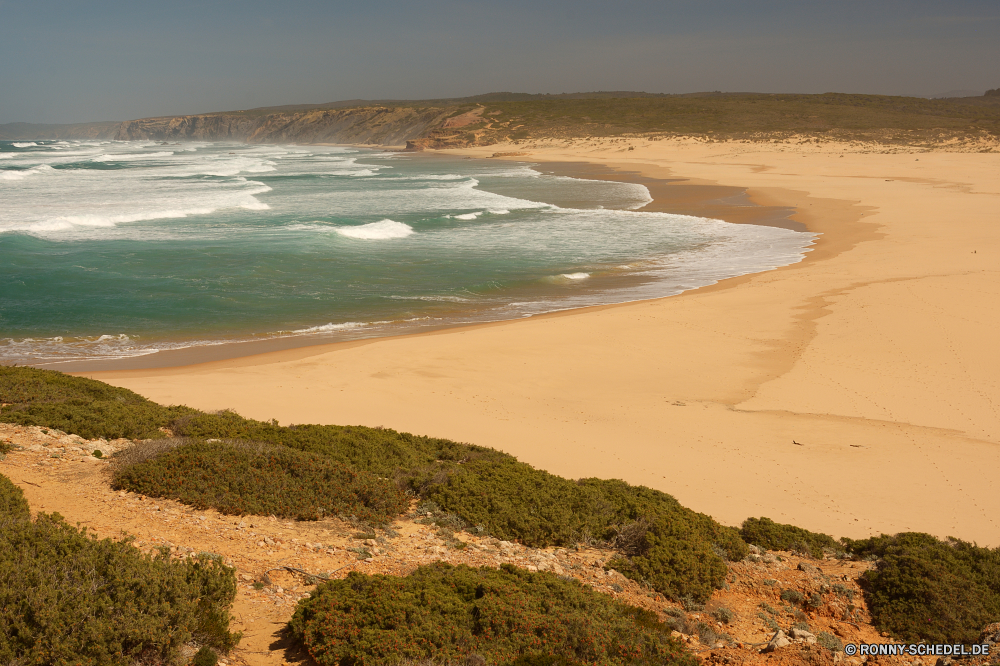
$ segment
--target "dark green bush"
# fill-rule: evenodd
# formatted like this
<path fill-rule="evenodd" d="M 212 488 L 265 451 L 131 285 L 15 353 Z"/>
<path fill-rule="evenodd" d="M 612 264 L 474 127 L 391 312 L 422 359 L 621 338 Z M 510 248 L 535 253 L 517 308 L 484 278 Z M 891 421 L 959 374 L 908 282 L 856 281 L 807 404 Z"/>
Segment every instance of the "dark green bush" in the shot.
<path fill-rule="evenodd" d="M 206 646 L 202 646 L 194 656 L 192 660 L 192 666 L 216 666 L 218 663 L 218 656 L 212 649 Z"/>
<path fill-rule="evenodd" d="M 437 471 L 431 481 L 415 477 L 414 483 L 422 488 L 422 493 L 445 510 L 455 513 L 469 525 L 482 525 L 488 533 L 503 539 L 516 539 L 529 546 L 567 545 L 594 539 L 618 545 L 623 554 L 607 564 L 630 578 L 650 583 L 658 591 L 673 598 L 690 595 L 703 600 L 723 584 L 727 567 L 712 547 L 719 546 L 732 560 L 742 559 L 748 550 L 735 529 L 722 526 L 706 515 L 686 509 L 667 493 L 614 480 L 588 479 L 573 482 L 512 460 L 481 459 Z"/>
<path fill-rule="evenodd" d="M 194 413 L 180 417 L 170 424 L 176 435 L 201 439 L 215 438 L 276 443 L 303 451 L 326 455 L 359 471 L 368 471 L 387 478 L 394 478 L 400 470 L 415 470 L 439 461 L 448 462 L 466 461 L 477 456 L 513 459 L 512 457 L 494 450 L 437 438 L 418 436 L 389 429 L 357 426 L 313 425 L 278 426 L 276 422 L 263 422 L 244 418 L 229 410 L 214 414 Z"/>
<path fill-rule="evenodd" d="M 405 578 L 350 573 L 346 579 L 330 581 L 320 586 L 299 605 L 289 625 L 292 635 L 304 643 L 312 657 L 323 666 L 377 664 L 402 659 L 454 660 L 477 654 L 490 664 L 506 664 L 526 656 L 534 663 L 543 654 L 589 664 L 628 664 L 647 660 L 662 664 L 696 664 L 694 658 L 686 654 L 680 644 L 669 636 L 670 628 L 658 621 L 654 613 L 625 605 L 579 584 L 547 573 L 531 573 L 505 564 L 501 569 L 456 567 L 440 563 L 419 568 Z"/>
<path fill-rule="evenodd" d="M 881 536 L 846 543 L 857 557 L 878 557 L 876 568 L 865 573 L 860 582 L 874 626 L 900 640 L 925 640 L 932 643 L 974 643 L 985 624 L 1000 621 L 1000 549 L 983 548 L 955 539 L 941 540 L 924 533 L 901 533 L 894 536 Z"/>
<path fill-rule="evenodd" d="M 0 366 L 0 403 L 7 403 L 0 411 L 0 422 L 54 428 L 89 439 L 100 438 L 150 438 L 163 436 L 159 429 L 180 416 L 195 411 L 185 407 L 164 407 L 126 389 L 114 387 L 98 381 L 70 376 L 56 371 L 22 367 Z"/>
<path fill-rule="evenodd" d="M 211 506 L 228 513 L 276 514 L 285 517 L 317 517 L 319 512 L 348 514 L 382 524 L 405 506 L 396 490 L 373 482 L 364 472 L 395 480 L 399 486 L 435 503 L 459 525 L 532 546 L 570 545 L 582 541 L 609 542 L 623 554 L 610 564 L 628 577 L 648 583 L 663 594 L 676 598 L 686 595 L 702 601 L 724 582 L 725 564 L 720 554 L 737 561 L 748 552 L 737 531 L 683 507 L 670 495 L 619 481 L 589 479 L 573 482 L 533 468 L 500 451 L 378 428 L 309 425 L 287 426 L 247 419 L 229 411 L 207 414 L 184 408 L 162 408 L 126 390 L 54 372 L 18 368 L 19 374 L 8 374 L 5 390 L 18 405 L 11 417 L 29 415 L 31 422 L 85 435 L 115 436 L 125 429 L 131 410 L 149 428 L 166 425 L 178 435 L 200 439 L 242 440 L 279 445 L 285 453 L 266 466 L 259 455 L 220 446 L 172 452 L 118 471 L 116 485 L 149 495 L 171 497 L 198 507 Z M 335 496 L 321 501 L 324 473 L 338 477 Z M 343 476 L 352 470 L 358 474 L 352 480 Z M 294 457 L 293 449 L 312 458 Z M 143 429 L 135 425 L 129 437 Z M 321 475 L 320 460 L 327 461 Z"/>
<path fill-rule="evenodd" d="M 747 543 L 756 545 L 769 550 L 796 551 L 817 558 L 823 558 L 823 548 L 832 550 L 836 552 L 843 551 L 843 547 L 833 537 L 790 525 L 777 523 L 766 517 L 759 518 L 749 518 L 743 522 L 740 532 L 742 539 Z"/>
<path fill-rule="evenodd" d="M 85 666 L 125 666 L 140 660 L 173 663 L 178 660 L 180 645 L 192 640 L 224 650 L 232 649 L 240 637 L 229 632 L 229 611 L 236 594 L 235 571 L 210 557 L 176 562 L 163 553 L 156 556 L 144 555 L 127 541 L 99 540 L 65 523 L 58 514 L 41 514 L 33 521 L 15 510 L 14 516 L 0 509 L 0 664 L 79 664 Z M 0 493 L 8 492 L 3 479 Z"/>
<path fill-rule="evenodd" d="M 239 515 L 273 515 L 284 518 L 315 520 L 325 515 L 352 515 L 360 520 L 382 525 L 400 514 L 409 505 L 406 496 L 396 485 L 367 472 L 357 472 L 329 457 L 280 446 L 231 442 L 193 442 L 175 447 L 165 447 L 154 457 L 135 464 L 116 467 L 111 486 L 151 496 L 172 498 L 200 509 L 214 508 L 224 514 Z"/>
<path fill-rule="evenodd" d="M 0 520 L 30 519 L 30 508 L 28 503 L 23 494 L 23 491 L 19 488 L 4 475 L 0 475 Z"/>

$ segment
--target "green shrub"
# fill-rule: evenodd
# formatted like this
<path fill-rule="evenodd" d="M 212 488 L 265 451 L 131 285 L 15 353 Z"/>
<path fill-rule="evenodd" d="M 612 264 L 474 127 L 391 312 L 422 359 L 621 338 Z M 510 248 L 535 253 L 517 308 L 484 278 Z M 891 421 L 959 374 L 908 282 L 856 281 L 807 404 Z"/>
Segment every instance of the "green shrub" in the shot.
<path fill-rule="evenodd" d="M 212 649 L 206 646 L 202 646 L 194 656 L 192 660 L 192 666 L 216 666 L 218 663 L 218 656 Z"/>
<path fill-rule="evenodd" d="M 649 583 L 655 590 L 675 599 L 688 594 L 702 601 L 725 582 L 726 565 L 713 548 L 719 546 L 734 560 L 742 559 L 748 550 L 735 529 L 723 526 L 707 516 L 683 507 L 669 494 L 617 480 L 585 479 L 573 482 L 512 460 L 481 459 L 439 470 L 431 482 L 415 475 L 410 482 L 422 489 L 422 493 L 446 511 L 452 512 L 471 525 L 482 525 L 486 532 L 504 540 L 518 540 L 529 546 L 567 545 L 595 539 L 621 546 L 622 555 L 607 564 L 632 579 Z M 626 543 L 614 544 L 623 532 L 628 536 Z"/>
<path fill-rule="evenodd" d="M 1000 548 L 988 549 L 954 539 L 943 541 L 924 533 L 901 533 L 894 536 L 881 536 L 847 543 L 857 557 L 878 557 L 875 569 L 867 572 L 859 580 L 875 627 L 900 640 L 911 641 L 974 643 L 985 624 L 1000 621 Z"/>
<path fill-rule="evenodd" d="M 154 496 L 171 497 L 200 508 L 211 506 L 227 513 L 257 513 L 306 518 L 325 513 L 352 514 L 361 519 L 383 524 L 404 506 L 398 491 L 364 474 L 395 480 L 398 486 L 439 505 L 433 520 L 452 530 L 467 526 L 476 531 L 538 547 L 572 544 L 594 540 L 616 546 L 623 555 L 608 563 L 629 578 L 647 583 L 660 593 L 675 598 L 687 595 L 702 602 L 725 582 L 725 559 L 741 560 L 748 551 L 738 531 L 681 506 L 671 495 L 619 481 L 592 479 L 572 481 L 535 469 L 499 451 L 441 439 L 421 437 L 379 428 L 309 425 L 287 426 L 247 419 L 229 411 L 207 414 L 184 408 L 162 408 L 133 393 L 95 382 L 48 371 L 25 370 L 7 390 L 19 402 L 16 414 L 29 414 L 35 422 L 84 435 L 112 436 L 112 423 L 121 430 L 132 410 L 151 428 L 166 425 L 178 435 L 199 439 L 241 440 L 279 445 L 267 457 L 227 445 L 179 450 L 165 439 L 145 449 L 150 459 L 119 466 L 115 486 Z M 323 499 L 321 485 L 335 477 L 333 498 Z M 78 422 L 94 416 L 97 424 L 89 430 Z M 91 412 L 99 406 L 108 413 L 96 416 Z"/>
<path fill-rule="evenodd" d="M 23 494 L 23 491 L 19 488 L 4 475 L 0 475 L 0 521 L 6 520 L 25 519 L 30 519 L 30 508 L 28 503 Z"/>
<path fill-rule="evenodd" d="M 291 634 L 304 643 L 312 657 L 322 666 L 379 664 L 397 660 L 430 659 L 441 663 L 479 654 L 489 664 L 505 664 L 527 656 L 533 660 L 549 655 L 587 664 L 626 664 L 648 660 L 663 664 L 696 664 L 694 658 L 686 654 L 680 644 L 669 636 L 670 627 L 659 622 L 654 613 L 628 606 L 579 584 L 547 573 L 531 573 L 506 564 L 499 570 L 486 567 L 477 569 L 440 563 L 423 567 L 402 578 L 351 572 L 346 579 L 328 581 L 300 603 L 289 625 Z"/>
<path fill-rule="evenodd" d="M 735 614 L 731 609 L 724 607 L 720 607 L 712 612 L 712 616 L 719 622 L 723 624 L 728 624 L 735 618 Z"/>
<path fill-rule="evenodd" d="M 279 426 L 276 422 L 263 422 L 244 418 L 231 411 L 223 411 L 215 414 L 191 413 L 174 420 L 170 426 L 178 436 L 202 439 L 214 438 L 275 443 L 307 452 L 326 455 L 357 470 L 371 472 L 385 478 L 394 478 L 400 470 L 414 470 L 441 462 L 465 462 L 475 457 L 503 458 L 513 460 L 511 456 L 494 450 L 437 438 L 418 436 L 389 429 L 358 426 L 312 425 Z"/>
<path fill-rule="evenodd" d="M 230 442 L 189 442 L 176 447 L 165 446 L 153 457 L 131 465 L 116 466 L 111 486 L 151 496 L 172 498 L 200 509 L 213 508 L 226 515 L 273 515 L 284 518 L 314 520 L 326 515 L 352 515 L 361 520 L 378 524 L 389 521 L 401 513 L 408 504 L 405 494 L 394 484 L 366 472 L 355 472 L 345 465 L 324 456 L 279 446 Z M 126 456 L 135 454 L 128 450 Z"/>
<path fill-rule="evenodd" d="M 58 514 L 40 514 L 34 521 L 0 512 L 0 663 L 79 664 L 86 666 L 124 666 L 140 661 L 178 662 L 180 645 L 192 640 L 228 651 L 240 638 L 229 632 L 229 611 L 236 594 L 235 572 L 216 559 L 200 558 L 176 562 L 163 552 L 156 556 L 144 555 L 127 541 L 99 540 L 65 523 Z"/>
<path fill-rule="evenodd" d="M 777 523 L 766 517 L 760 518 L 748 518 L 743 523 L 739 534 L 745 542 L 770 550 L 795 551 L 817 558 L 822 558 L 824 548 L 838 552 L 844 549 L 833 537 L 790 525 Z"/>
<path fill-rule="evenodd" d="M 829 632 L 821 631 L 816 638 L 819 645 L 831 651 L 838 652 L 843 649 L 843 644 L 839 638 Z"/>
<path fill-rule="evenodd" d="M 804 596 L 800 591 L 789 589 L 781 590 L 780 599 L 794 604 L 802 604 L 805 600 Z"/>
<path fill-rule="evenodd" d="M 9 403 L 0 409 L 0 422 L 14 423 L 28 426 L 44 426 L 57 429 L 89 439 L 100 438 L 150 438 L 163 436 L 159 429 L 180 416 L 195 411 L 185 407 L 164 407 L 126 389 L 114 387 L 98 381 L 66 375 L 56 371 L 22 367 L 0 366 L 0 403 Z"/>

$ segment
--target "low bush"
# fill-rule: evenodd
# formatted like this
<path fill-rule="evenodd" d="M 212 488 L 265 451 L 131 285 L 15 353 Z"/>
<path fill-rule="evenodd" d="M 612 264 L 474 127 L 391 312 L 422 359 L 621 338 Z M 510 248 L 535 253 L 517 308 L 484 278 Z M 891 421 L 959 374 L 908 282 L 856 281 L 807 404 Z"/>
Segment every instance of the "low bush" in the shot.
<path fill-rule="evenodd" d="M 18 414 L 35 414 L 37 422 L 84 435 L 86 429 L 74 420 L 72 429 L 60 421 L 42 422 L 56 412 L 37 412 L 47 401 L 74 396 L 158 416 L 149 425 L 159 425 L 171 409 L 173 416 L 166 425 L 176 434 L 189 438 L 263 442 L 276 446 L 265 457 L 247 448 L 199 444 L 197 450 L 165 442 L 126 454 L 151 457 L 116 472 L 116 486 L 155 496 L 172 497 L 201 508 L 211 506 L 228 513 L 259 513 L 304 518 L 318 517 L 319 512 L 351 514 L 362 520 L 383 523 L 404 507 L 397 489 L 375 482 L 367 473 L 394 480 L 400 488 L 432 501 L 457 524 L 507 540 L 540 547 L 596 541 L 618 547 L 622 554 L 608 565 L 672 598 L 687 596 L 703 601 L 725 582 L 725 558 L 741 560 L 748 551 L 737 530 L 681 506 L 672 496 L 651 489 L 603 479 L 567 480 L 529 466 L 502 452 L 443 439 L 423 437 L 377 428 L 312 425 L 286 426 L 244 418 L 230 411 L 207 414 L 184 408 L 162 408 L 128 391 L 48 371 L 20 377 L 30 386 L 11 392 L 20 402 Z M 324 505 L 320 486 L 335 477 L 335 497 Z M 99 435 L 110 436 L 110 422 L 122 426 L 122 419 L 100 421 Z"/>
<path fill-rule="evenodd" d="M 361 426 L 311 425 L 279 426 L 275 421 L 265 422 L 245 418 L 231 411 L 224 411 L 214 414 L 190 413 L 171 422 L 171 429 L 179 436 L 202 439 L 212 438 L 275 443 L 307 452 L 321 454 L 348 465 L 356 470 L 371 472 L 385 478 L 394 478 L 402 470 L 416 470 L 425 466 L 451 462 L 465 462 L 475 457 L 507 458 L 513 460 L 511 456 L 494 450 L 444 439 L 419 436 L 383 428 L 372 428 Z"/>
<path fill-rule="evenodd" d="M 726 607 L 719 607 L 710 614 L 719 622 L 723 624 L 729 624 L 735 617 L 735 613 L 730 609 Z"/>
<path fill-rule="evenodd" d="M 176 445 L 162 440 L 134 446 L 121 453 L 124 463 L 116 462 L 111 486 L 116 489 L 125 489 L 150 496 L 172 498 L 200 509 L 213 508 L 224 514 L 239 515 L 273 515 L 289 519 L 315 520 L 325 515 L 353 516 L 360 520 L 376 524 L 384 524 L 400 514 L 408 505 L 406 495 L 393 483 L 366 472 L 358 472 L 328 457 L 280 446 L 234 442 L 213 442 L 181 441 Z M 155 455 L 147 458 L 144 453 L 151 450 Z"/>
<path fill-rule="evenodd" d="M 23 494 L 23 491 L 19 488 L 4 475 L 0 475 L 0 520 L 26 519 L 30 518 L 30 508 L 28 503 Z"/>
<path fill-rule="evenodd" d="M 833 652 L 839 652 L 843 650 L 843 644 L 839 638 L 833 634 L 822 630 L 816 637 L 817 639 L 817 644 Z"/>
<path fill-rule="evenodd" d="M 229 611 L 236 594 L 235 571 L 213 558 L 176 561 L 163 552 L 155 556 L 144 555 L 127 541 L 99 540 L 65 523 L 58 514 L 41 514 L 33 520 L 25 516 L 20 503 L 15 501 L 14 511 L 9 511 L 10 502 L 0 508 L 0 664 L 79 664 L 85 666 L 123 666 L 135 663 L 178 663 L 182 644 L 194 642 L 228 651 L 240 638 L 229 632 Z M 0 497 L 13 496 L 9 481 L 0 476 Z"/>
<path fill-rule="evenodd" d="M 802 604 L 805 600 L 805 596 L 799 591 L 791 589 L 785 589 L 780 592 L 780 599 L 793 604 Z"/>
<path fill-rule="evenodd" d="M 740 535 L 746 543 L 753 544 L 765 549 L 771 550 L 794 551 L 817 558 L 823 558 L 825 548 L 839 553 L 844 550 L 842 545 L 831 536 L 814 532 L 790 525 L 777 523 L 766 517 L 750 518 L 744 521 L 740 530 Z"/>
<path fill-rule="evenodd" d="M 469 525 L 482 525 L 487 533 L 502 539 L 519 541 L 530 546 L 568 545 L 595 539 L 621 546 L 622 554 L 607 564 L 632 579 L 649 583 L 656 591 L 675 599 L 688 594 L 702 601 L 725 582 L 726 562 L 714 552 L 717 545 L 733 560 L 742 559 L 748 551 L 737 531 L 684 507 L 666 493 L 616 480 L 587 479 L 570 481 L 515 461 L 481 459 L 439 470 L 433 483 L 416 476 L 411 482 L 440 507 L 459 516 Z"/>
<path fill-rule="evenodd" d="M 544 572 L 532 573 L 505 564 L 500 570 L 485 567 L 477 569 L 440 563 L 422 567 L 402 578 L 353 572 L 344 579 L 325 582 L 297 607 L 289 626 L 292 635 L 303 642 L 313 659 L 323 666 L 380 664 L 398 660 L 429 659 L 439 663 L 477 655 L 490 664 L 508 664 L 522 658 L 529 663 L 548 663 L 546 656 L 555 658 L 550 663 L 621 664 L 649 661 L 661 664 L 695 665 L 696 661 L 669 634 L 671 628 L 659 622 L 653 612 L 631 607 L 581 585 Z"/>
<path fill-rule="evenodd" d="M 901 533 L 894 536 L 880 536 L 846 543 L 854 555 L 862 558 L 877 557 L 876 567 L 859 579 L 874 626 L 900 640 L 909 641 L 924 640 L 928 642 L 974 643 L 985 624 L 1000 621 L 1000 548 L 987 549 L 955 539 L 941 540 L 924 533 Z"/>
<path fill-rule="evenodd" d="M 66 375 L 56 371 L 22 367 L 0 366 L 0 403 L 6 403 L 0 410 L 0 422 L 54 428 L 89 439 L 100 438 L 150 438 L 163 436 L 159 429 L 181 416 L 195 411 L 185 407 L 164 407 L 126 389 L 111 386 L 98 381 Z"/>

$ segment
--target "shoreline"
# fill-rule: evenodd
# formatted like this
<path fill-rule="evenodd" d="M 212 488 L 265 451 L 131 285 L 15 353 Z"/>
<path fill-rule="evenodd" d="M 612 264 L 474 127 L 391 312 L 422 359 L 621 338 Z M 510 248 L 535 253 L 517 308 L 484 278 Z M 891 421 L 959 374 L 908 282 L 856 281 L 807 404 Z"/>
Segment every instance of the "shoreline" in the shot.
<path fill-rule="evenodd" d="M 873 155 L 835 146 L 794 150 L 773 146 L 639 141 L 634 156 L 612 141 L 581 146 L 556 142 L 529 148 L 528 162 L 588 161 L 634 169 L 651 176 L 683 174 L 696 182 L 739 183 L 758 204 L 796 206 L 794 220 L 824 234 L 802 262 L 660 299 L 577 310 L 416 335 L 343 343 L 156 371 L 78 373 L 129 388 L 159 402 L 211 409 L 232 408 L 247 417 L 291 423 L 342 423 L 385 427 L 495 447 L 537 467 L 568 478 L 617 478 L 669 492 L 684 505 L 731 525 L 756 515 L 844 537 L 915 530 L 1000 546 L 1000 518 L 995 515 L 990 469 L 1000 466 L 999 355 L 991 341 L 1000 322 L 1000 284 L 989 258 L 1000 252 L 1000 233 L 994 222 L 1000 191 L 1000 157 L 992 154 L 904 153 Z M 451 152 L 488 157 L 496 147 Z"/>
<path fill-rule="evenodd" d="M 635 170 L 595 163 L 558 161 L 541 163 L 540 173 L 586 180 L 599 180 L 642 184 L 648 189 L 653 200 L 636 211 L 708 217 L 736 224 L 755 224 L 805 232 L 811 231 L 806 224 L 789 219 L 797 213 L 795 207 L 756 203 L 744 188 L 723 186 L 707 181 L 697 182 L 671 175 L 649 176 Z M 210 344 L 196 344 L 125 358 L 58 360 L 28 364 L 34 367 L 57 370 L 73 374 L 138 370 L 159 370 L 238 360 L 243 358 L 311 348 L 313 354 L 324 353 L 342 345 L 355 346 L 381 340 L 433 334 L 520 321 L 521 317 L 467 323 L 442 323 L 383 335 L 375 334 L 358 338 L 332 339 L 328 336 L 290 335 L 253 340 L 215 341 Z M 671 295 L 576 307 L 569 307 L 531 315 L 527 318 L 562 316 L 678 296 L 716 287 L 747 276 L 742 274 Z M 813 241 L 798 263 L 805 261 L 815 250 L 822 236 Z M 425 157 L 436 157 L 435 152 Z"/>

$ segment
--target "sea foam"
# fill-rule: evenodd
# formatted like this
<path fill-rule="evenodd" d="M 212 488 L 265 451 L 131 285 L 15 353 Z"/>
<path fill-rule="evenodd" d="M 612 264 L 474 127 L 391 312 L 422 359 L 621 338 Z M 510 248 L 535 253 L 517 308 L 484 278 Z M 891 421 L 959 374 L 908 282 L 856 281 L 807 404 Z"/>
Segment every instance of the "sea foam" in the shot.
<path fill-rule="evenodd" d="M 380 221 L 359 226 L 341 227 L 336 230 L 338 234 L 348 238 L 366 240 L 383 240 L 404 238 L 415 233 L 412 227 L 404 223 L 394 221 L 390 219 L 384 219 Z"/>

